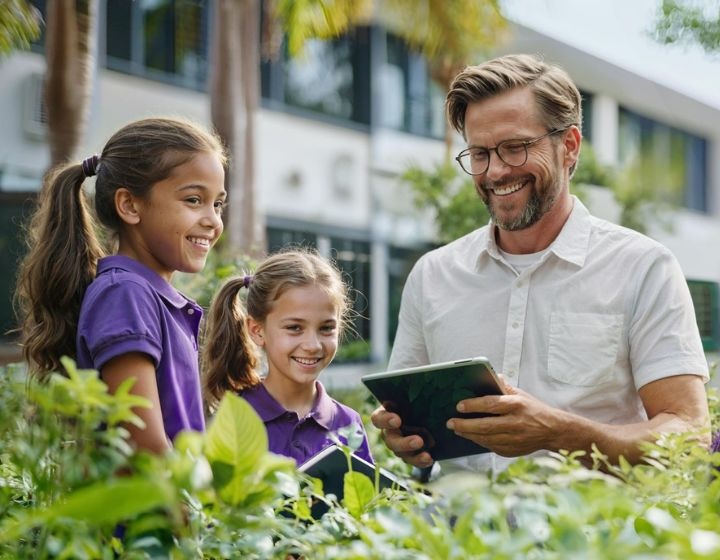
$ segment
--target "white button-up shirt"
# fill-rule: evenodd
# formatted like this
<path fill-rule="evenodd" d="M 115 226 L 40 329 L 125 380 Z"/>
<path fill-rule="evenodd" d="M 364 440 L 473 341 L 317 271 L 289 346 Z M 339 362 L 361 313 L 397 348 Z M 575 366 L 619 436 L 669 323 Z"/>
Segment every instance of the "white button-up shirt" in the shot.
<path fill-rule="evenodd" d="M 678 263 L 667 248 L 641 234 L 591 216 L 582 203 L 575 198 L 572 212 L 554 243 L 534 263 L 518 272 L 502 255 L 495 241 L 495 226 L 491 224 L 421 257 L 409 275 L 403 293 L 398 330 L 388 368 L 394 369 L 485 355 L 510 385 L 517 386 L 547 404 L 602 423 L 624 424 L 648 420 L 637 390 L 649 382 L 680 374 L 695 374 L 708 379 L 708 369 L 687 284 Z M 476 470 L 503 469 L 509 461 L 489 453 L 452 461 L 455 466 Z"/>

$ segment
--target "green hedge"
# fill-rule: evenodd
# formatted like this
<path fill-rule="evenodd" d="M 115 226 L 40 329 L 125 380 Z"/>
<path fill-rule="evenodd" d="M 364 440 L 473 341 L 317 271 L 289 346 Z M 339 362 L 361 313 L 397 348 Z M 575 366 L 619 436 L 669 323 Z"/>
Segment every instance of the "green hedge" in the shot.
<path fill-rule="evenodd" d="M 138 421 L 129 410 L 143 402 L 130 394 L 126 384 L 112 397 L 93 371 L 78 371 L 68 362 L 69 378 L 56 376 L 44 387 L 27 381 L 20 367 L 5 368 L 0 393 L 0 558 L 278 558 L 295 557 L 336 559 L 565 558 L 720 558 L 720 484 L 713 474 L 720 460 L 686 436 L 664 437 L 646 448 L 647 459 L 644 465 L 609 467 L 596 452 L 594 470 L 581 467 L 575 454 L 558 454 L 542 459 L 516 462 L 495 480 L 482 475 L 446 476 L 429 487 L 430 494 L 418 490 L 377 492 L 372 481 L 355 472 L 346 478 L 345 499 L 342 505 L 296 474 L 292 461 L 268 453 L 263 425 L 243 399 L 226 397 L 206 434 L 183 434 L 167 457 L 132 455 L 124 439 L 123 422 Z M 325 499 L 332 507 L 320 521 L 309 517 L 311 499 Z M 392 470 L 404 469 L 385 452 L 371 428 L 377 458 Z M 715 426 L 718 406 L 714 389 L 709 392 Z M 368 411 L 371 405 L 363 396 L 356 405 Z"/>

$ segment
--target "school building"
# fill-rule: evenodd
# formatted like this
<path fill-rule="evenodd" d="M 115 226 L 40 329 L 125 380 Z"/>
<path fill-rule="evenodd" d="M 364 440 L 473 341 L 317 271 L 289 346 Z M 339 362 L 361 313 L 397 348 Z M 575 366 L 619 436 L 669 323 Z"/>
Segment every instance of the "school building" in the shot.
<path fill-rule="evenodd" d="M 415 258 L 433 244 L 433 215 L 415 208 L 409 190 L 397 178 L 410 163 L 430 166 L 444 159 L 444 96 L 431 81 L 425 61 L 393 35 L 376 26 L 360 29 L 333 41 L 309 43 L 305 57 L 294 61 L 285 56 L 262 64 L 262 106 L 257 116 L 256 160 L 258 211 L 265 216 L 269 249 L 291 242 L 311 244 L 336 259 L 364 297 L 355 304 L 364 317 L 355 326 L 369 345 L 367 352 L 358 351 L 355 361 L 335 366 L 325 377 L 329 385 L 355 382 L 358 373 L 382 369 L 391 349 L 403 280 Z M 682 203 L 672 214 L 673 231 L 653 227 L 649 232 L 676 253 L 690 284 L 707 351 L 716 352 L 720 343 L 718 300 L 720 261 L 713 248 L 720 234 L 720 110 L 519 24 L 512 25 L 512 40 L 498 52 L 536 52 L 566 68 L 583 92 L 585 107 L 584 133 L 601 162 L 620 165 L 629 154 L 641 152 L 668 159 L 681 152 L 679 176 Z M 209 124 L 210 104 L 206 89 L 213 2 L 134 2 L 99 0 L 97 69 L 82 156 L 99 150 L 111 133 L 128 121 L 147 116 L 182 115 Z M 3 333 L 14 325 L 10 296 L 14 283 L 15 265 L 22 248 L 19 220 L 29 208 L 49 162 L 41 94 L 45 62 L 40 45 L 0 60 L 0 223 L 0 327 Z M 618 220 L 618 208 L 607 189 L 592 188 L 590 209 L 599 216 Z M 44 10 L 45 1 L 37 0 L 32 3 Z M 5 335 L 5 349 L 13 338 Z"/>

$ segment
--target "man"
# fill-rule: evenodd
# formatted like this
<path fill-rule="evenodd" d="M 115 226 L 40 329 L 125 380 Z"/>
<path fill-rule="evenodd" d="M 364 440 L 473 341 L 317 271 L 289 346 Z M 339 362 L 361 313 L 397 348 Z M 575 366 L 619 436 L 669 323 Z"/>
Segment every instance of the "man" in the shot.
<path fill-rule="evenodd" d="M 458 411 L 494 413 L 495 417 L 450 420 L 448 428 L 494 452 L 453 461 L 457 467 L 475 470 L 504 469 L 509 458 L 550 450 L 591 450 L 593 443 L 614 462 L 622 455 L 632 463 L 640 460 L 639 442 L 654 440 L 659 432 L 697 431 L 703 444 L 709 440 L 709 416 L 704 385 L 709 375 L 688 289 L 678 263 L 667 249 L 643 235 L 590 216 L 584 205 L 569 193 L 569 182 L 577 164 L 581 145 L 581 95 L 564 70 L 529 55 L 509 55 L 466 69 L 455 78 L 446 102 L 449 121 L 466 138 L 468 147 L 456 157 L 463 170 L 472 175 L 479 195 L 490 211 L 491 224 L 423 256 L 410 273 L 403 293 L 398 330 L 389 365 L 392 369 L 485 355 L 505 379 L 508 395 L 468 399 L 458 403 Z M 380 408 L 371 417 L 391 450 L 414 466 L 427 467 L 434 462 L 419 436 L 402 437 L 399 417 Z"/>

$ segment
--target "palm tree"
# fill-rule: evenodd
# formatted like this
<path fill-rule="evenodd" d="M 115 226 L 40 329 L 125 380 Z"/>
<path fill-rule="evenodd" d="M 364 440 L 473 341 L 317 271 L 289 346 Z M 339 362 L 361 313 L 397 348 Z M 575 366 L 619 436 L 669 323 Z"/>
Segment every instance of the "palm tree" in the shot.
<path fill-rule="evenodd" d="M 212 46 L 213 55 L 209 86 L 212 122 L 215 129 L 221 137 L 230 155 L 230 165 L 225 179 L 229 205 L 226 215 L 226 233 L 229 246 L 249 255 L 257 255 L 264 246 L 264 226 L 261 215 L 255 211 L 254 164 L 254 145 L 255 125 L 254 120 L 260 93 L 260 51 L 259 36 L 260 0 L 217 0 L 215 12 L 215 30 Z"/>
<path fill-rule="evenodd" d="M 504 39 L 508 24 L 501 14 L 498 0 L 454 0 L 450 9 L 448 1 L 438 0 L 383 0 L 380 4 L 379 18 L 388 29 L 405 40 L 409 46 L 421 52 L 427 61 L 431 77 L 443 92 L 447 92 L 455 76 L 467 65 L 480 62 L 498 44 Z M 454 132 L 446 121 L 445 134 L 446 158 L 449 162 Z"/>
<path fill-rule="evenodd" d="M 32 41 L 36 40 L 40 35 L 40 16 L 38 11 L 25 0 L 5 0 L 0 6 L 0 55 L 6 55 L 17 49 L 27 49 Z"/>
<path fill-rule="evenodd" d="M 353 27 L 376 21 L 406 40 L 410 46 L 422 52 L 428 61 L 433 79 L 445 92 L 458 71 L 494 46 L 502 37 L 507 25 L 500 12 L 498 0 L 454 0 L 451 8 L 445 0 L 287 0 L 268 0 L 263 3 L 267 36 L 273 37 L 272 29 L 278 25 L 286 33 L 290 57 L 301 53 L 305 41 L 312 38 L 326 39 L 339 36 Z M 260 0 L 218 0 L 216 14 L 210 89 L 213 125 L 224 140 L 234 162 L 225 180 L 231 204 L 226 221 L 229 245 L 234 250 L 254 254 L 262 249 L 264 228 L 259 215 L 255 210 L 255 185 L 253 164 L 254 118 L 260 94 Z M 448 158 L 453 137 L 452 131 L 446 126 L 446 142 Z"/>
<path fill-rule="evenodd" d="M 47 16 L 45 54 L 47 66 L 44 85 L 47 116 L 48 138 L 51 155 L 51 167 L 74 158 L 83 136 L 88 118 L 94 68 L 95 32 L 97 5 L 96 0 L 55 0 L 47 3 Z"/>

